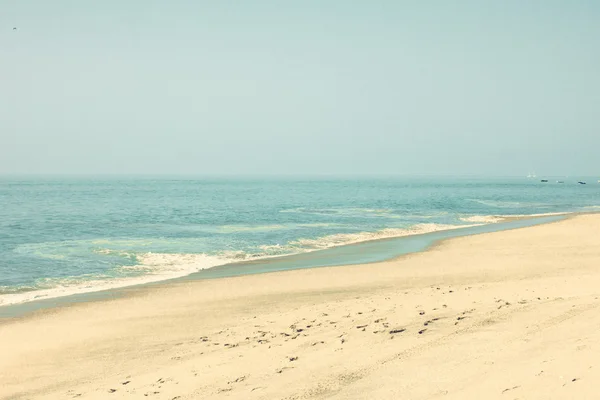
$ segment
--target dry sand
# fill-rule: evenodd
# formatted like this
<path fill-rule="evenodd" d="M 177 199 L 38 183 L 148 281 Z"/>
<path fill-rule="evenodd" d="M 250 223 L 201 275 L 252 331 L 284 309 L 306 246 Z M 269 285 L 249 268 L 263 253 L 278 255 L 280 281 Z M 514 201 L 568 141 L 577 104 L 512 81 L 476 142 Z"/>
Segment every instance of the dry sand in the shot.
<path fill-rule="evenodd" d="M 378 264 L 314 269 L 165 285 L 157 288 L 130 289 L 126 298 L 73 305 L 0 323 L 0 398 L 9 399 L 359 399 L 600 399 L 600 215 L 583 215 L 552 224 L 449 240 L 425 252 Z"/>

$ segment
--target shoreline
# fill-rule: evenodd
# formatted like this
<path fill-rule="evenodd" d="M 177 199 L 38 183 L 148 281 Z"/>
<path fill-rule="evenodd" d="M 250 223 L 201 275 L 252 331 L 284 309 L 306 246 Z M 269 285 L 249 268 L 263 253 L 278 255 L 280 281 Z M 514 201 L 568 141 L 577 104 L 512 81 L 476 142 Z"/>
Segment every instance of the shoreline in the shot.
<path fill-rule="evenodd" d="M 2 319 L 19 317 L 33 312 L 66 306 L 83 302 L 96 301 L 124 296 L 126 292 L 137 289 L 143 290 L 162 285 L 167 285 L 184 281 L 190 281 L 206 279 L 219 279 L 227 277 L 260 274 L 285 271 L 289 270 L 346 266 L 366 263 L 370 264 L 396 260 L 406 255 L 426 251 L 434 247 L 440 242 L 457 237 L 464 237 L 492 232 L 498 232 L 538 225 L 537 221 L 541 219 L 549 219 L 539 224 L 548 224 L 579 215 L 595 214 L 595 212 L 557 212 L 542 214 L 507 216 L 490 216 L 488 217 L 501 219 L 497 222 L 475 224 L 417 233 L 388 237 L 378 238 L 332 246 L 327 248 L 293 254 L 267 257 L 223 264 L 173 277 L 167 277 L 155 280 L 144 280 L 144 276 L 140 276 L 137 283 L 128 282 L 124 285 L 102 288 L 92 288 L 72 293 L 52 295 L 4 304 L 0 304 L 0 324 Z M 438 235 L 440 234 L 444 237 L 427 240 L 417 248 L 390 256 L 379 257 L 375 252 L 374 259 L 360 261 L 352 260 L 348 262 L 336 262 L 320 265 L 317 257 L 323 253 L 334 252 L 340 249 L 350 249 L 375 243 L 394 242 Z M 316 265 L 307 265 L 296 268 L 286 268 L 255 272 L 242 271 L 243 267 L 259 264 L 268 264 L 282 262 L 305 256 L 312 257 L 317 256 Z M 512 222 L 528 221 L 532 223 L 515 227 L 509 226 Z M 224 270 L 235 270 L 230 274 L 219 273 Z M 472 232 L 478 228 L 484 228 L 483 232 Z"/>
<path fill-rule="evenodd" d="M 584 214 L 526 228 L 457 237 L 439 242 L 425 251 L 374 264 L 318 268 L 208 280 L 189 280 L 148 288 L 130 288 L 123 297 L 81 303 L 30 314 L 0 323 L 0 380 L 5 382 L 0 399 L 57 399 L 77 397 L 83 399 L 142 399 L 151 396 L 158 399 L 259 399 L 282 398 L 329 399 L 396 398 L 431 399 L 443 396 L 450 399 L 505 399 L 508 391 L 511 398 L 595 398 L 595 383 L 600 376 L 597 362 L 600 348 L 600 283 L 599 214 Z"/>
<path fill-rule="evenodd" d="M 78 286 L 69 287 L 73 292 L 57 292 L 60 287 L 5 294 L 0 296 L 13 297 L 26 297 L 26 300 L 15 300 L 11 302 L 0 303 L 0 310 L 4 307 L 10 307 L 32 302 L 64 298 L 74 296 L 84 296 L 90 294 L 142 286 L 159 284 L 183 279 L 200 274 L 204 271 L 226 267 L 241 267 L 257 263 L 277 261 L 307 254 L 319 253 L 324 251 L 374 242 L 424 235 L 432 233 L 465 229 L 489 224 L 451 225 L 431 224 L 443 227 L 429 231 L 419 231 L 414 229 L 428 224 L 420 223 L 405 229 L 399 228 L 391 228 L 401 232 L 393 235 L 352 241 L 294 253 L 278 255 L 266 255 L 248 259 L 237 260 L 223 258 L 221 262 L 212 266 L 165 275 L 155 275 L 149 274 L 129 277 L 113 283 L 109 280 L 101 281 L 87 281 Z M 140 258 L 155 255 L 162 256 L 172 255 L 168 253 L 149 253 L 139 254 Z M 204 253 L 189 254 L 187 255 L 200 258 L 212 258 Z M 357 234 L 370 234 L 375 235 L 383 231 L 361 232 Z M 90 287 L 90 283 L 100 283 L 96 286 Z M 35 298 L 27 298 L 27 295 L 35 295 Z M 213 257 L 218 259 L 218 255 Z"/>

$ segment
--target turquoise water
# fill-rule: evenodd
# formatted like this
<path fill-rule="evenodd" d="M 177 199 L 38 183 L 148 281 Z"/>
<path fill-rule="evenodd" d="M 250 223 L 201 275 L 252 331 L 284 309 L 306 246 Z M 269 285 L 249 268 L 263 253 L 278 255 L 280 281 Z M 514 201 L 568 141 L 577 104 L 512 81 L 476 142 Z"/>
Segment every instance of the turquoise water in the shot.
<path fill-rule="evenodd" d="M 315 251 L 341 245 L 492 222 L 487 216 L 525 215 L 597 210 L 600 205 L 600 185 L 587 178 L 588 185 L 577 185 L 578 178 L 564 179 L 564 184 L 523 179 L 374 178 L 366 179 L 252 179 L 182 178 L 178 179 L 126 178 L 1 178 L 0 183 L 0 305 L 166 279 L 185 275 L 206 269 L 206 276 L 239 267 L 230 266 L 219 269 L 219 265 L 242 261 L 257 262 L 269 257 L 310 253 L 310 265 L 336 265 L 336 260 L 325 262 L 318 257 L 342 257 L 330 252 L 309 253 Z M 382 249 L 371 248 L 361 252 L 375 254 Z M 238 268 L 247 268 L 248 262 Z"/>

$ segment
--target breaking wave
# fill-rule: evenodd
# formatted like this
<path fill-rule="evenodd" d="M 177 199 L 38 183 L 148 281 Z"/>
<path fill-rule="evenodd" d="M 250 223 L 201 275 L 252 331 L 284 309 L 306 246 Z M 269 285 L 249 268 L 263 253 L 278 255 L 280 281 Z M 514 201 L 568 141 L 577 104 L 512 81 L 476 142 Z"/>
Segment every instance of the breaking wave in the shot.
<path fill-rule="evenodd" d="M 188 275 L 201 270 L 229 263 L 227 259 L 200 254 L 163 254 L 147 253 L 135 255 L 140 264 L 120 267 L 116 271 L 116 276 L 110 276 L 103 274 L 88 274 L 75 277 L 59 278 L 47 278 L 38 280 L 35 287 L 30 286 L 14 288 L 0 286 L 0 305 L 18 304 L 30 301 L 55 298 L 77 294 L 88 293 L 167 280 Z M 135 276 L 122 276 L 133 271 L 139 274 Z"/>
<path fill-rule="evenodd" d="M 460 220 L 466 222 L 477 223 L 488 224 L 502 222 L 506 220 L 506 218 L 502 216 L 490 216 L 478 215 L 474 215 L 472 216 L 464 217 L 460 217 Z"/>
<path fill-rule="evenodd" d="M 82 275 L 70 277 L 39 279 L 35 286 L 19 287 L 0 287 L 0 305 L 17 304 L 35 300 L 48 299 L 161 281 L 186 276 L 201 270 L 227 264 L 297 254 L 368 241 L 421 234 L 444 230 L 464 228 L 475 225 L 450 225 L 425 223 L 406 228 L 390 228 L 372 232 L 341 233 L 314 238 L 301 238 L 287 243 L 256 246 L 255 251 L 227 250 L 213 254 L 136 252 L 128 250 L 97 247 L 91 251 L 98 256 L 116 257 L 133 262 L 129 265 L 120 265 L 108 273 Z M 52 251 L 49 243 L 40 247 L 46 252 L 38 252 L 37 256 L 57 257 L 56 250 Z M 108 240 L 93 240 L 95 246 L 115 243 Z M 128 242 L 140 245 L 140 240 L 133 239 Z M 121 245 L 127 241 L 117 241 Z"/>
<path fill-rule="evenodd" d="M 444 230 L 449 230 L 470 227 L 475 225 L 447 225 L 441 224 L 428 223 L 424 224 L 419 224 L 409 228 L 389 228 L 373 232 L 345 233 L 330 235 L 315 239 L 299 239 L 290 243 L 291 246 L 306 249 L 306 251 L 326 249 L 333 247 L 375 240 L 415 235 L 429 233 Z"/>

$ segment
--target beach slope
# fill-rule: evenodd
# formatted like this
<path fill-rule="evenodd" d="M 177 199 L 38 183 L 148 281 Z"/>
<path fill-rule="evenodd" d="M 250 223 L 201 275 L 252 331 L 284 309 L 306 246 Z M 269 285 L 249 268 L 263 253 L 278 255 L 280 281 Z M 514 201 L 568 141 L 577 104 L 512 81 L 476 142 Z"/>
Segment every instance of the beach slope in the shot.
<path fill-rule="evenodd" d="M 125 297 L 66 306 L 0 322 L 0 399 L 391 399 L 596 399 L 600 374 L 600 214 L 579 215 L 557 223 L 447 240 L 428 251 L 377 264 L 302 270 L 128 289 Z"/>

